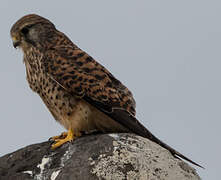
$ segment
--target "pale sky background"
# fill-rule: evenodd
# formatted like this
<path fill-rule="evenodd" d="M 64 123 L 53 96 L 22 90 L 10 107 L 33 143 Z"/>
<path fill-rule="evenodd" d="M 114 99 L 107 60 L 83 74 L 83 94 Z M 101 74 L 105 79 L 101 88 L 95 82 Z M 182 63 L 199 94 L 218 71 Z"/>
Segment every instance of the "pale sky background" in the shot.
<path fill-rule="evenodd" d="M 81 48 L 90 54 L 113 73 L 119 79 L 132 90 L 137 103 L 137 117 L 145 126 L 161 139 L 188 157 L 204 166 L 205 170 L 195 167 L 202 179 L 211 180 L 221 179 L 220 171 L 221 151 L 220 133 L 221 123 L 221 50 L 221 1 L 209 0 L 182 0 L 120 0 L 104 1 L 100 0 L 62 1 L 58 0 L 50 1 L 40 0 L 36 1 L 24 0 L 15 1 L 9 0 L 1 0 L 0 7 L 0 47 L 1 51 L 0 72 L 1 91 L 0 96 L 0 112 L 1 116 L 0 133 L 1 141 L 0 156 L 31 144 L 45 141 L 51 136 L 60 134 L 64 130 L 52 117 L 38 96 L 31 91 L 25 78 L 25 68 L 22 62 L 22 52 L 13 48 L 9 33 L 12 24 L 25 14 L 36 13 L 49 19 L 55 24 L 58 29 L 65 33 Z"/>

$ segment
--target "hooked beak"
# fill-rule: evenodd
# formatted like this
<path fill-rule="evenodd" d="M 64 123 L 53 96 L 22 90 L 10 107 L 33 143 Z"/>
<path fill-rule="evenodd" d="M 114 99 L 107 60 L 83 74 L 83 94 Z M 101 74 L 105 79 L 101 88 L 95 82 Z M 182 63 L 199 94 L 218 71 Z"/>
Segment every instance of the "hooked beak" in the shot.
<path fill-rule="evenodd" d="M 21 43 L 19 39 L 17 39 L 14 35 L 12 38 L 14 48 L 17 48 L 20 44 Z"/>

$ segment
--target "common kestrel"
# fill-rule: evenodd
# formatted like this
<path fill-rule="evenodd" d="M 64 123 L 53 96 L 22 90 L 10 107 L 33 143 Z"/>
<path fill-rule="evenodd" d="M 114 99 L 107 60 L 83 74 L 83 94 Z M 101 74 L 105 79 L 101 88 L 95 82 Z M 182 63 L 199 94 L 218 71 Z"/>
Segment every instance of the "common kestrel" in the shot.
<path fill-rule="evenodd" d="M 118 133 L 123 132 L 127 132 L 134 133 L 151 140 L 170 151 L 174 156 L 178 156 L 200 167 L 200 165 L 194 162 L 166 144 L 157 138 L 138 121 L 135 117 L 135 101 L 130 91 L 106 69 L 85 52 L 79 48 L 63 33 L 57 30 L 54 24 L 47 19 L 35 14 L 31 14 L 23 17 L 14 24 L 11 29 L 11 35 L 14 47 L 20 47 L 24 54 L 24 61 L 26 69 L 27 80 L 31 89 L 35 92 L 37 92 L 56 120 L 64 126 L 69 131 L 59 136 L 52 137 L 55 141 L 51 148 L 54 149 L 65 143 L 73 140 L 77 137 L 81 136 L 82 132 L 90 133 L 96 131 L 105 133 L 112 132 Z"/>

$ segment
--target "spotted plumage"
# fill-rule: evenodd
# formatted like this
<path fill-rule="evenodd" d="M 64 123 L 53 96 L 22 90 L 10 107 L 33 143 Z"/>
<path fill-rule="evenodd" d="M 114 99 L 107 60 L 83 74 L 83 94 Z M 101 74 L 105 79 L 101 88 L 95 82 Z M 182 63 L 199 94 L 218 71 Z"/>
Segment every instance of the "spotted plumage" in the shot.
<path fill-rule="evenodd" d="M 173 154 L 185 159 L 196 165 L 200 166 L 161 141 L 148 131 L 135 117 L 135 101 L 130 91 L 106 69 L 85 52 L 79 48 L 65 35 L 56 29 L 54 25 L 48 20 L 35 14 L 31 14 L 23 17 L 14 24 L 11 29 L 11 36 L 15 47 L 19 46 L 22 50 L 24 54 L 24 61 L 26 69 L 27 80 L 31 89 L 39 95 L 46 105 L 56 120 L 62 124 L 68 131 L 68 133 L 64 133 L 60 136 L 54 137 L 55 143 L 51 146 L 54 149 L 69 141 L 73 140 L 83 132 L 89 133 L 94 131 L 109 132 L 132 132 L 149 139 L 157 143 L 168 150 Z"/>

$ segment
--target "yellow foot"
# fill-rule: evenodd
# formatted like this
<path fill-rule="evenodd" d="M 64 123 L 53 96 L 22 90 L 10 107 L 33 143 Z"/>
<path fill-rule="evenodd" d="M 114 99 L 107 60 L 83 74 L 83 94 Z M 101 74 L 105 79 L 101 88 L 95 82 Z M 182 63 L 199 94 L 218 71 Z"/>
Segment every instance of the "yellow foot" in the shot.
<path fill-rule="evenodd" d="M 60 134 L 61 135 L 51 137 L 50 140 L 57 141 L 63 139 L 65 139 L 68 134 L 67 132 L 64 132 Z"/>
<path fill-rule="evenodd" d="M 58 136 L 59 138 L 57 138 L 53 139 L 56 141 L 53 145 L 52 143 L 51 149 L 53 149 L 53 150 L 63 145 L 64 143 L 73 141 L 76 137 L 81 136 L 81 133 L 77 132 L 79 133 L 74 133 L 70 128 L 67 133 L 62 133 L 61 135 L 63 138 L 61 138 L 59 137 L 61 136 Z"/>

